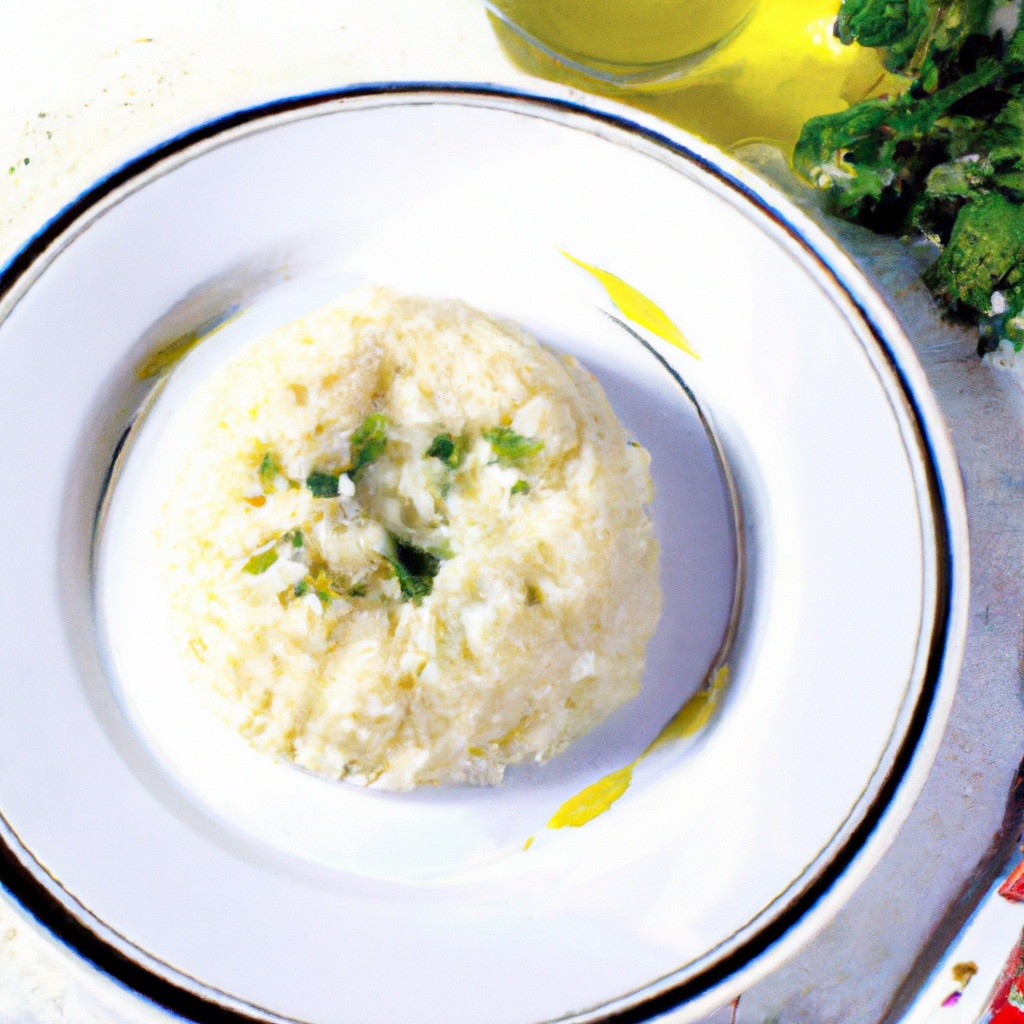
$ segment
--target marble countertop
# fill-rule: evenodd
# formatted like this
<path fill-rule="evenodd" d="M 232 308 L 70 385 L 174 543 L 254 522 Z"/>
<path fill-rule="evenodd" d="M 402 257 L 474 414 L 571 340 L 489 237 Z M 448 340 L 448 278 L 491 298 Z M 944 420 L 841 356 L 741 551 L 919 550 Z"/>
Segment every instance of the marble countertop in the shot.
<path fill-rule="evenodd" d="M 1024 627 L 1024 393 L 1018 376 L 977 359 L 971 333 L 943 325 L 916 274 L 915 255 L 896 242 L 828 221 L 796 183 L 775 151 L 753 146 L 738 155 L 781 186 L 843 242 L 899 313 L 940 400 L 960 458 L 970 513 L 973 568 L 971 626 L 964 669 L 949 727 L 929 782 L 891 850 L 842 912 L 801 954 L 741 998 L 737 1019 L 743 1024 L 896 1021 L 1018 839 L 1024 803 L 1014 787 L 1024 750 L 1024 701 L 1021 689 L 1021 644 Z M 544 84 L 517 71 L 501 52 L 478 0 L 299 0 L 287 5 L 259 0 L 187 0 L 173 5 L 147 0 L 108 0 L 102 5 L 40 0 L 8 9 L 0 49 L 0 266 L 62 208 L 113 169 L 169 137 L 226 112 L 286 96 L 368 81 L 437 79 L 500 83 L 543 92 Z M 0 900 L 0 1022 L 142 1023 L 172 1018 L 93 970 L 37 928 L 10 900 Z"/>

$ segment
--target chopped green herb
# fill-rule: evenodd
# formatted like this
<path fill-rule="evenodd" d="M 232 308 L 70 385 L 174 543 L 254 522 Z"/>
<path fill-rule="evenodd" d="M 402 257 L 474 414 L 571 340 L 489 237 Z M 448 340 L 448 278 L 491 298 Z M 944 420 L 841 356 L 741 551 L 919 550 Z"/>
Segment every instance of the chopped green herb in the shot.
<path fill-rule="evenodd" d="M 353 597 L 364 597 L 368 593 L 368 589 L 365 585 L 359 584 L 349 588 L 348 592 L 348 596 Z"/>
<path fill-rule="evenodd" d="M 340 599 L 342 595 L 337 588 L 337 583 L 326 571 L 320 570 L 312 582 L 315 593 L 325 608 L 331 604 L 332 600 L 336 598 Z"/>
<path fill-rule="evenodd" d="M 295 530 L 289 531 L 282 536 L 282 540 L 290 543 L 295 548 L 302 548 L 304 545 L 304 537 L 301 529 L 293 529 Z"/>
<path fill-rule="evenodd" d="M 266 452 L 263 457 L 259 469 L 259 476 L 265 493 L 271 493 L 276 490 L 276 486 L 275 482 L 276 478 L 281 472 L 281 467 L 275 456 L 271 452 Z"/>
<path fill-rule="evenodd" d="M 395 558 L 385 556 L 392 567 L 399 582 L 403 598 L 407 600 L 419 600 L 431 593 L 434 579 L 440 568 L 441 558 L 391 535 Z"/>
<path fill-rule="evenodd" d="M 464 435 L 454 439 L 449 433 L 444 433 L 435 437 L 425 453 L 426 457 L 433 457 L 437 458 L 450 469 L 457 469 L 464 461 L 468 448 L 468 439 Z"/>
<path fill-rule="evenodd" d="M 315 471 L 307 477 L 306 486 L 313 495 L 318 498 L 333 498 L 338 496 L 340 474 L 331 474 Z"/>
<path fill-rule="evenodd" d="M 276 548 L 272 547 L 264 551 L 253 555 L 243 567 L 243 571 L 253 575 L 257 575 L 261 574 L 270 568 L 278 559 Z"/>
<path fill-rule="evenodd" d="M 432 579 L 428 577 L 421 577 L 410 574 L 400 562 L 396 560 L 388 559 L 399 582 L 403 598 L 407 600 L 419 600 L 429 595 L 432 589 Z"/>
<path fill-rule="evenodd" d="M 511 495 L 526 494 L 530 492 L 530 484 L 525 480 L 520 478 L 512 487 L 510 491 Z"/>
<path fill-rule="evenodd" d="M 544 442 L 538 439 L 525 437 L 514 432 L 511 428 L 500 426 L 483 432 L 484 439 L 488 441 L 499 463 L 503 465 L 508 465 L 522 462 L 539 452 L 544 446 Z"/>
<path fill-rule="evenodd" d="M 453 456 L 455 449 L 455 443 L 450 434 L 442 434 L 435 437 L 425 454 L 428 457 L 435 457 L 446 463 Z"/>
<path fill-rule="evenodd" d="M 383 454 L 387 440 L 387 419 L 381 414 L 369 415 L 351 437 L 351 464 L 347 472 L 353 481 L 357 481 L 366 467 Z"/>
<path fill-rule="evenodd" d="M 296 598 L 302 597 L 309 593 L 310 587 L 308 581 L 304 579 L 296 583 L 293 588 L 293 593 Z"/>
<path fill-rule="evenodd" d="M 410 574 L 432 578 L 436 576 L 439 570 L 441 559 L 430 552 L 396 539 L 395 544 L 398 560 Z"/>
<path fill-rule="evenodd" d="M 446 560 L 453 557 L 453 553 L 450 546 L 450 542 L 448 538 L 444 538 L 440 544 L 433 545 L 425 549 L 430 554 L 441 560 Z"/>

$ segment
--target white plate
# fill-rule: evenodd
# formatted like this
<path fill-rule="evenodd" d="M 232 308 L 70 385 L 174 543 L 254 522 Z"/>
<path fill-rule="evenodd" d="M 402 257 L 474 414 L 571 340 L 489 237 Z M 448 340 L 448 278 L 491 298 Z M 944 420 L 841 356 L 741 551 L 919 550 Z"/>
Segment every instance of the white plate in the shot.
<path fill-rule="evenodd" d="M 0 423 L 6 454 L 0 497 L 6 564 L 0 588 L 0 799 L 3 883 L 53 931 L 108 972 L 181 1013 L 347 1024 L 417 1022 L 516 1024 L 675 1012 L 690 1020 L 768 970 L 822 924 L 884 850 L 923 782 L 948 711 L 965 629 L 967 554 L 965 515 L 955 461 L 923 377 L 897 324 L 846 259 L 781 200 L 708 148 L 652 119 L 482 89 L 408 86 L 293 101 L 211 125 L 141 160 L 86 196 L 7 269 L 0 315 Z M 574 352 L 601 377 L 618 412 L 653 452 L 667 613 L 653 642 L 642 696 L 550 766 L 515 770 L 500 789 L 381 795 L 326 782 L 254 753 L 192 701 L 169 644 L 150 531 L 162 462 L 195 382 L 265 329 L 303 312 L 360 279 L 426 295 L 453 296 L 528 324 L 543 342 Z M 563 799 L 637 756 L 713 664 L 733 612 L 736 549 L 743 549 L 740 634 L 728 653 L 733 685 L 724 712 L 698 744 L 667 746 L 641 762 L 623 799 L 581 829 L 544 827 Z M 560 248 L 619 275 L 654 298 L 681 327 L 702 360 L 648 337 L 654 354 L 600 312 L 613 310 L 600 286 L 558 252 Z M 147 353 L 238 308 L 246 312 L 198 347 L 157 393 L 136 372 Z M 692 388 L 720 435 L 742 499 L 742 536 L 734 537 L 729 488 L 699 415 L 672 372 Z M 93 530 L 106 492 L 112 495 L 96 549 Z"/>

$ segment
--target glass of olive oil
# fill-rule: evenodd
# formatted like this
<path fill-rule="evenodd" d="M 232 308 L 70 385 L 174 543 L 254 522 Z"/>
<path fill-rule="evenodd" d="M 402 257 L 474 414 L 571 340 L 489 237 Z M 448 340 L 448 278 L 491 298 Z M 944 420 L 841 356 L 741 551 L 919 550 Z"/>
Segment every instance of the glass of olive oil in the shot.
<path fill-rule="evenodd" d="M 735 36 L 746 24 L 758 0 L 483 0 L 503 44 L 519 50 L 525 48 L 587 78 L 619 88 L 649 88 L 672 84 Z"/>

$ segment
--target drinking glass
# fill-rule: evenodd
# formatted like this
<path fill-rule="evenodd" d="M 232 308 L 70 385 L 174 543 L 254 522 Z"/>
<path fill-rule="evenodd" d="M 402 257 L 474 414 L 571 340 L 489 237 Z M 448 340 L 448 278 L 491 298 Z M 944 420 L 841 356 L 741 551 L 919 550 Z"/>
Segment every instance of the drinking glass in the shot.
<path fill-rule="evenodd" d="M 518 48 L 525 45 L 568 69 L 595 81 L 622 88 L 645 88 L 668 85 L 685 75 L 744 28 L 758 0 L 483 0 L 502 41 Z"/>

